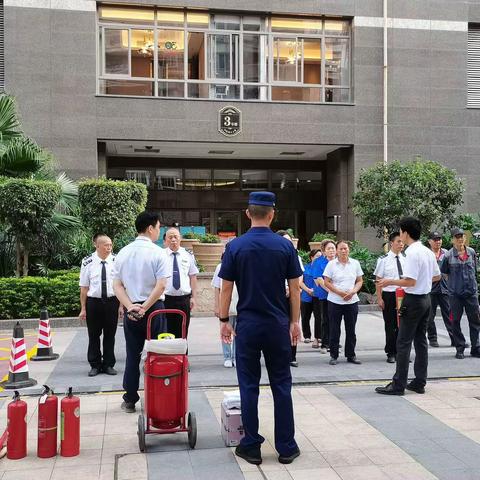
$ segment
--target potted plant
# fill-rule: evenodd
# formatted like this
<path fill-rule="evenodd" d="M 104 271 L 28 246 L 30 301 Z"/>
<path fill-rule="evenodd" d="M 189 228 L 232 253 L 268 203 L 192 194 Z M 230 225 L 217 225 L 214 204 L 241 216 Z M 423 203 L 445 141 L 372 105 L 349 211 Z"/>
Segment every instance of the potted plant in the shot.
<path fill-rule="evenodd" d="M 217 235 L 209 234 L 199 236 L 199 242 L 193 243 L 193 252 L 198 263 L 202 264 L 206 272 L 213 272 L 220 261 L 224 250 L 224 245 Z"/>
<path fill-rule="evenodd" d="M 312 237 L 310 242 L 309 243 L 310 250 L 314 250 L 315 249 L 320 250 L 322 241 L 328 239 L 335 241 L 336 241 L 336 236 L 333 234 L 316 232 Z"/>
<path fill-rule="evenodd" d="M 200 240 L 199 239 L 200 235 L 195 233 L 192 231 L 188 232 L 186 232 L 183 236 L 182 234 L 181 242 L 181 246 L 185 248 L 190 251 L 193 251 L 193 246 L 194 244 L 199 242 Z"/>
<path fill-rule="evenodd" d="M 291 238 L 291 240 L 296 250 L 298 247 L 298 243 L 299 239 L 296 236 L 292 228 L 289 228 L 285 231 L 287 231 Z"/>

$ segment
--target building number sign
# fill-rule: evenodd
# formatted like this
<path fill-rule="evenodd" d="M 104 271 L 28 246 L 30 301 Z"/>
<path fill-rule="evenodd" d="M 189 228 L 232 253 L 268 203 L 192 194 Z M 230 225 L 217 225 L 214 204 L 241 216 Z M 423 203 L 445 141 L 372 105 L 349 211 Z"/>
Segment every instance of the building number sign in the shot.
<path fill-rule="evenodd" d="M 241 111 L 236 108 L 231 106 L 223 107 L 219 112 L 219 132 L 226 136 L 234 136 L 241 132 Z"/>

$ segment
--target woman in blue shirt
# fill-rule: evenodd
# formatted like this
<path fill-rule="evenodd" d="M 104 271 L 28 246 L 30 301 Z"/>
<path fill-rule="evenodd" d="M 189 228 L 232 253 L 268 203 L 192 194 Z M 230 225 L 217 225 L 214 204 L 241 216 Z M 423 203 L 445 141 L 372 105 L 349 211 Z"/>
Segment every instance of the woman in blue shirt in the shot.
<path fill-rule="evenodd" d="M 306 264 L 304 268 L 303 276 L 300 281 L 301 293 L 301 308 L 302 330 L 305 343 L 311 343 L 311 334 L 310 321 L 313 309 L 314 280 L 312 274 L 312 266 L 315 259 L 321 256 L 321 251 L 316 249 L 309 251 L 309 257 L 310 263 Z"/>

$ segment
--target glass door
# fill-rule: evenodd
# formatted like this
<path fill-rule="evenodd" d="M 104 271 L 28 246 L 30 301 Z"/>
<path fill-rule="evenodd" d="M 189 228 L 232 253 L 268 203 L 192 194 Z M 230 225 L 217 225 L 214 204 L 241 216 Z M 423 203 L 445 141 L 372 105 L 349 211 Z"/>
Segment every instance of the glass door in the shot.
<path fill-rule="evenodd" d="M 226 240 L 239 236 L 241 234 L 240 229 L 240 211 L 215 211 L 216 229 L 217 235 Z"/>

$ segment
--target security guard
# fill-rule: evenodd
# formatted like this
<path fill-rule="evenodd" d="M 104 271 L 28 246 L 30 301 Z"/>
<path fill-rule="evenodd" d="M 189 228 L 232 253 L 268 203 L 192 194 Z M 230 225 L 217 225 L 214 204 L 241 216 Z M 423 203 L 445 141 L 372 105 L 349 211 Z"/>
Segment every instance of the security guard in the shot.
<path fill-rule="evenodd" d="M 386 343 L 384 349 L 387 356 L 387 363 L 395 363 L 396 353 L 396 344 L 398 332 L 397 315 L 396 296 L 395 292 L 397 287 L 392 285 L 380 288 L 377 282 L 376 287 L 377 301 L 379 306 L 382 310 L 385 328 Z M 405 264 L 405 256 L 402 252 L 404 245 L 400 237 L 399 232 L 393 232 L 389 237 L 390 248 L 389 252 L 378 259 L 374 273 L 377 281 L 384 278 L 395 279 L 400 279 L 403 275 L 403 271 Z"/>
<path fill-rule="evenodd" d="M 236 346 L 236 365 L 241 398 L 242 416 L 245 435 L 235 453 L 250 463 L 259 465 L 262 461 L 260 446 L 265 439 L 259 434 L 258 407 L 259 383 L 261 375 L 260 357 L 263 352 L 273 395 L 275 414 L 275 446 L 281 463 L 290 463 L 301 453 L 294 438 L 294 419 L 291 392 L 292 380 L 289 365 L 292 345 L 296 345 L 301 334 L 299 322 L 300 298 L 299 279 L 302 275 L 296 251 L 291 242 L 273 233 L 270 227 L 274 217 L 275 195 L 269 192 L 252 192 L 249 197 L 249 204 L 245 214 L 251 221 L 251 227 L 248 232 L 227 244 L 219 276 L 223 279 L 220 301 L 221 340 L 229 344 L 235 334 L 229 322 L 229 308 L 234 282 L 237 286 L 239 298 L 237 309 Z M 285 283 L 287 279 L 290 294 L 287 299 Z"/>
<path fill-rule="evenodd" d="M 199 272 L 194 256 L 184 248 L 180 246 L 181 237 L 180 232 L 177 228 L 173 227 L 168 229 L 165 235 L 165 239 L 166 253 L 171 276 L 168 278 L 165 293 L 165 309 L 177 309 L 183 311 L 187 315 L 186 326 L 186 333 L 188 336 L 188 329 L 190 321 L 190 314 L 195 306 L 197 285 L 197 278 L 196 276 Z M 175 314 L 167 314 L 167 328 L 168 332 L 174 334 L 176 338 L 181 338 L 182 333 L 181 324 L 181 318 Z"/>
<path fill-rule="evenodd" d="M 114 352 L 115 336 L 117 328 L 119 312 L 119 303 L 113 291 L 113 269 L 115 256 L 112 252 L 112 241 L 108 236 L 101 234 L 96 234 L 93 239 L 96 251 L 83 259 L 80 274 L 80 295 L 81 311 L 78 318 L 86 322 L 89 339 L 87 358 L 91 368 L 87 376 L 93 377 L 103 372 L 109 375 L 116 375 L 117 371 L 113 368 L 116 361 Z M 103 360 L 100 345 L 100 338 L 103 332 Z"/>
<path fill-rule="evenodd" d="M 158 240 L 160 232 L 160 223 L 158 214 L 147 212 L 140 213 L 135 222 L 135 226 L 138 236 L 134 241 L 121 249 L 116 258 L 113 284 L 115 293 L 120 302 L 125 306 L 125 312 L 123 325 L 126 344 L 126 362 L 123 383 L 125 391 L 121 408 L 128 413 L 135 413 L 135 405 L 139 398 L 138 392 L 140 375 L 139 365 L 146 336 L 147 320 L 151 312 L 164 308 L 164 292 L 167 280 L 170 275 L 164 250 L 154 243 Z M 157 315 L 152 322 L 152 339 L 159 333 L 166 331 L 166 322 L 163 315 Z"/>

